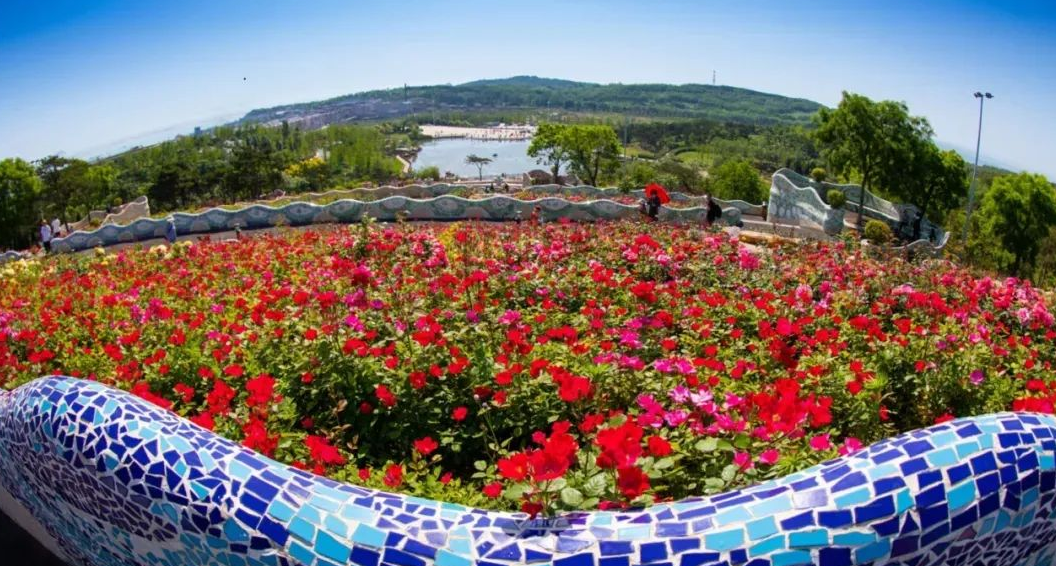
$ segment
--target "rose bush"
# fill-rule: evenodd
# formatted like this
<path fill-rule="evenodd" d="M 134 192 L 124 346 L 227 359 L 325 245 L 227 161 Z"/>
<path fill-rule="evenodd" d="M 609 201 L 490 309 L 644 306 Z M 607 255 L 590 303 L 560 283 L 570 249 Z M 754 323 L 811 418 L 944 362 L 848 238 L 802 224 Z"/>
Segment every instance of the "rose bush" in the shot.
<path fill-rule="evenodd" d="M 758 249 L 722 234 L 667 224 L 483 224 L 356 226 L 327 231 L 297 231 L 249 239 L 53 258 L 4 266 L 0 280 L 0 382 L 9 389 L 48 373 L 98 380 L 127 390 L 268 456 L 343 481 L 486 507 L 519 508 L 531 513 L 584 508 L 613 508 L 718 492 L 789 473 L 891 435 L 958 416 L 1010 410 L 1054 412 L 1056 384 L 1052 370 L 1056 333 L 1045 297 L 1025 281 L 979 277 L 946 262 L 919 264 L 872 258 L 841 242 Z"/>

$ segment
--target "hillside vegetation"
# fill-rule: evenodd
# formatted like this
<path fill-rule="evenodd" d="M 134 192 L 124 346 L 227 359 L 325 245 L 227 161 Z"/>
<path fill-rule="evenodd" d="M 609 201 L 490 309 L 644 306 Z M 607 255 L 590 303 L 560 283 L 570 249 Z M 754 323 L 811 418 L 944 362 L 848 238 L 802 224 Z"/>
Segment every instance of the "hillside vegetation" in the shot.
<path fill-rule="evenodd" d="M 612 113 L 639 116 L 676 118 L 701 118 L 725 122 L 752 124 L 806 124 L 821 105 L 815 102 L 733 87 L 696 84 L 675 85 L 657 84 L 598 84 L 532 77 L 515 77 L 507 79 L 485 80 L 454 85 L 418 86 L 361 92 L 326 100 L 253 110 L 243 118 L 242 122 L 307 121 L 311 127 L 351 120 L 387 119 L 425 113 L 465 110 L 480 111 L 510 109 L 540 109 L 571 112 Z"/>

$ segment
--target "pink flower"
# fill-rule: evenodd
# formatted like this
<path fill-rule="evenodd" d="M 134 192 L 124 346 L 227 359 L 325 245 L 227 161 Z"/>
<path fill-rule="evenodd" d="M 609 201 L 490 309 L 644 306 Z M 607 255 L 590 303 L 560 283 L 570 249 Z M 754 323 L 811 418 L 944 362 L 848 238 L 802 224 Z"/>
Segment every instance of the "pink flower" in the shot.
<path fill-rule="evenodd" d="M 827 450 L 833 448 L 828 433 L 819 435 L 815 436 L 808 442 L 813 450 L 820 451 Z"/>
<path fill-rule="evenodd" d="M 844 442 L 839 449 L 839 453 L 841 456 L 850 454 L 859 450 L 862 448 L 861 442 L 857 439 L 853 437 L 848 437 Z"/>
<path fill-rule="evenodd" d="M 734 454 L 733 463 L 739 467 L 743 470 L 749 469 L 753 466 L 752 459 L 750 454 L 746 452 L 741 452 L 739 451 Z"/>
<path fill-rule="evenodd" d="M 676 427 L 686 421 L 689 415 L 683 410 L 679 409 L 680 410 L 670 411 L 665 414 L 664 418 L 668 425 L 672 427 Z"/>
<path fill-rule="evenodd" d="M 759 462 L 764 464 L 771 465 L 775 464 L 778 460 L 780 456 L 779 451 L 775 449 L 768 449 L 761 453 L 758 458 Z"/>

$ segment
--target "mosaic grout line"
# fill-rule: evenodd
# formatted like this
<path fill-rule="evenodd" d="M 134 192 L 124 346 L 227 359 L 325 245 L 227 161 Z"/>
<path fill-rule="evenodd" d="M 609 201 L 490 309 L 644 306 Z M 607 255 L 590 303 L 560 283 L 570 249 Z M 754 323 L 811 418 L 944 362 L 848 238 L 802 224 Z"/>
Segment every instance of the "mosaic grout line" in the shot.
<path fill-rule="evenodd" d="M 361 566 L 727 566 L 984 565 L 1040 566 L 1056 559 L 1056 416 L 1006 413 L 953 421 L 890 439 L 793 475 L 739 491 L 620 512 L 576 512 L 545 520 L 529 520 L 524 514 L 492 512 L 347 485 L 281 465 L 127 393 L 89 381 L 48 376 L 0 396 L 0 503 L 17 501 L 43 528 L 33 530 L 73 563 L 96 566 L 140 565 L 323 566 L 346 564 Z"/>

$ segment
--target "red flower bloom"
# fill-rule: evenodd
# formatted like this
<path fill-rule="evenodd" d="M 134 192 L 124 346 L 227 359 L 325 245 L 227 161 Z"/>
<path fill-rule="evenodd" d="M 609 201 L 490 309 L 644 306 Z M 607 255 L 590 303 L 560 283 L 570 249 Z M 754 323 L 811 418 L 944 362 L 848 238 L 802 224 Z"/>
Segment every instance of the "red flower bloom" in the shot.
<path fill-rule="evenodd" d="M 391 407 L 395 405 L 397 401 L 395 396 L 387 386 L 383 384 L 376 385 L 375 393 L 380 402 L 387 407 Z"/>
<path fill-rule="evenodd" d="M 244 371 L 242 367 L 236 364 L 232 364 L 225 367 L 223 371 L 224 374 L 233 377 L 239 377 L 243 375 Z"/>
<path fill-rule="evenodd" d="M 661 436 L 650 436 L 647 441 L 647 447 L 650 454 L 655 457 L 662 457 L 668 455 L 672 452 L 672 448 L 669 442 Z"/>
<path fill-rule="evenodd" d="M 330 444 L 326 438 L 320 436 L 308 435 L 305 439 L 305 443 L 309 450 L 311 460 L 316 464 L 325 466 L 334 465 L 341 465 L 345 464 L 346 460 L 337 449 Z"/>
<path fill-rule="evenodd" d="M 246 388 L 249 393 L 246 399 L 246 405 L 251 408 L 258 407 L 264 407 L 271 403 L 274 389 L 275 379 L 269 375 L 262 374 L 246 382 Z"/>
<path fill-rule="evenodd" d="M 618 468 L 616 485 L 621 494 L 631 500 L 635 499 L 644 493 L 650 486 L 648 476 L 637 467 Z"/>
<path fill-rule="evenodd" d="M 250 449 L 255 450 L 271 458 L 277 445 L 279 439 L 279 435 L 270 435 L 266 429 L 264 422 L 255 417 L 250 417 L 249 421 L 244 425 L 242 429 L 244 436 L 243 445 Z"/>
<path fill-rule="evenodd" d="M 415 450 L 425 456 L 427 456 L 436 450 L 439 446 L 437 442 L 430 437 L 427 436 L 416 440 L 412 443 Z"/>
<path fill-rule="evenodd" d="M 383 481 L 386 486 L 393 488 L 399 487 L 402 483 L 403 473 L 403 467 L 399 464 L 390 464 L 386 469 Z"/>
<path fill-rule="evenodd" d="M 599 430 L 594 443 L 601 448 L 601 452 L 597 458 L 597 465 L 603 468 L 620 468 L 633 466 L 642 452 L 641 441 L 644 432 L 642 428 L 629 419 L 621 425 Z"/>
<path fill-rule="evenodd" d="M 495 499 L 501 496 L 503 489 L 501 482 L 492 482 L 492 483 L 485 485 L 482 490 L 484 494 L 491 499 Z"/>
<path fill-rule="evenodd" d="M 543 506 L 541 503 L 525 500 L 527 501 L 522 502 L 521 511 L 527 514 L 533 519 L 543 510 Z"/>
<path fill-rule="evenodd" d="M 183 403 L 189 403 L 193 400 L 195 393 L 195 389 L 188 385 L 182 383 L 178 383 L 174 386 L 174 390 L 181 396 Z"/>
<path fill-rule="evenodd" d="M 172 405 L 172 402 L 151 392 L 148 383 L 144 381 L 140 381 L 135 384 L 131 390 L 132 393 L 164 409 L 171 409 Z"/>
<path fill-rule="evenodd" d="M 215 426 L 213 415 L 207 412 L 189 418 L 190 421 L 203 428 L 212 431 Z"/>
<path fill-rule="evenodd" d="M 520 481 L 526 478 L 529 472 L 529 461 L 528 456 L 524 453 L 515 453 L 508 457 L 499 459 L 497 465 L 500 476 L 513 481 Z"/>
<path fill-rule="evenodd" d="M 468 409 L 464 406 L 460 406 L 455 408 L 452 412 L 452 419 L 457 422 L 461 422 L 467 417 L 468 413 Z"/>

